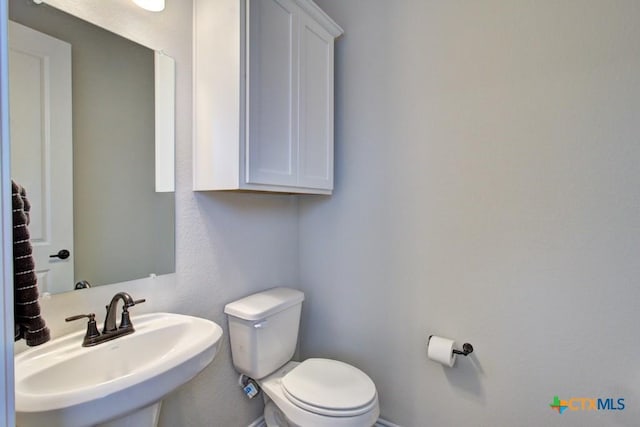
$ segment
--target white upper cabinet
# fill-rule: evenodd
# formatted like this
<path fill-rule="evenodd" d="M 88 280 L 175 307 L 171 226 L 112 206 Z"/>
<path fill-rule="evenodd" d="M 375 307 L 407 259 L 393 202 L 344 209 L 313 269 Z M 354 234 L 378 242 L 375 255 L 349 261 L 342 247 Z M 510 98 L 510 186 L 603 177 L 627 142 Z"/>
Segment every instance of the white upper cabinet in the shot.
<path fill-rule="evenodd" d="M 310 0 L 195 0 L 194 131 L 194 190 L 242 190 L 318 194 L 331 194 L 333 186 L 333 74 L 334 40 L 343 30 Z"/>

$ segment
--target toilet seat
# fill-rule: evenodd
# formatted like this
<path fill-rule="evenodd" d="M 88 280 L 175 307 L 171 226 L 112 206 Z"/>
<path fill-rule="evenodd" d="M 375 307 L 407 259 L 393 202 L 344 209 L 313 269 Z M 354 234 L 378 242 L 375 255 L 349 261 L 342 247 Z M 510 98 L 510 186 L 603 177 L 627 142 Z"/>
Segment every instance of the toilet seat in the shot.
<path fill-rule="evenodd" d="M 373 381 L 362 371 L 350 365 L 336 360 L 312 358 L 301 363 L 283 377 L 281 383 L 283 393 L 289 401 L 300 408 L 316 414 L 334 417 L 351 417 L 366 413 L 374 408 L 377 404 L 377 393 Z"/>

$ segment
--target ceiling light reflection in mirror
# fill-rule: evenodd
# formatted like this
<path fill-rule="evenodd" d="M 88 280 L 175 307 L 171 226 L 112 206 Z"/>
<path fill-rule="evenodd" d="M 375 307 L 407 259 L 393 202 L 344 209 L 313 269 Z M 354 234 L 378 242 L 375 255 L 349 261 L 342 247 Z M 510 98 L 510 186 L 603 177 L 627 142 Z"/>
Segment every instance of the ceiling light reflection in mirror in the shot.
<path fill-rule="evenodd" d="M 134 3 L 140 7 L 149 11 L 155 12 L 159 12 L 165 9 L 165 0 L 133 0 Z"/>

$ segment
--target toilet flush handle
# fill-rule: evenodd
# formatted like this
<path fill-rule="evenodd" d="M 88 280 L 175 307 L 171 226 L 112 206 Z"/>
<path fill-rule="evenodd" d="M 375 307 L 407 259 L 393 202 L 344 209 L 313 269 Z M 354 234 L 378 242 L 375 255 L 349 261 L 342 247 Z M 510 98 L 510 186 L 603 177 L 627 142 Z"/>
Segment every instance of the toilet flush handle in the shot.
<path fill-rule="evenodd" d="M 266 327 L 267 323 L 268 325 L 268 320 L 263 320 L 263 321 L 255 323 L 254 323 L 253 327 L 257 329 L 260 329 Z"/>

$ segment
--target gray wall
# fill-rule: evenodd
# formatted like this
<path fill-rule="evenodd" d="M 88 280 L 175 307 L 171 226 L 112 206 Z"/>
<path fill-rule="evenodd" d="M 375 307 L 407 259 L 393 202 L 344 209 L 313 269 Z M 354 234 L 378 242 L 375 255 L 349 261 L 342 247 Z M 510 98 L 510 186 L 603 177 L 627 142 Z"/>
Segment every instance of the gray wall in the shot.
<path fill-rule="evenodd" d="M 20 0 L 10 0 L 10 19 L 72 44 L 73 102 L 74 246 L 75 280 L 87 280 L 94 286 L 145 277 L 151 273 L 162 274 L 175 272 L 174 245 L 174 193 L 155 193 L 154 84 L 154 52 L 150 49 L 97 27 L 51 7 Z M 68 291 L 74 287 L 70 282 Z"/>
<path fill-rule="evenodd" d="M 318 4 L 346 30 L 336 50 L 336 191 L 332 198 L 304 197 L 300 204 L 300 271 L 302 288 L 305 292 L 302 355 L 335 357 L 355 363 L 372 376 L 379 390 L 383 417 L 404 426 L 633 426 L 640 418 L 638 314 L 640 265 L 640 119 L 640 8 L 636 1 L 452 1 L 318 0 Z M 448 370 L 426 359 L 425 340 L 435 333 L 475 344 L 475 355 Z M 625 411 L 555 413 L 548 407 L 554 397 L 622 397 L 628 402 Z"/>

